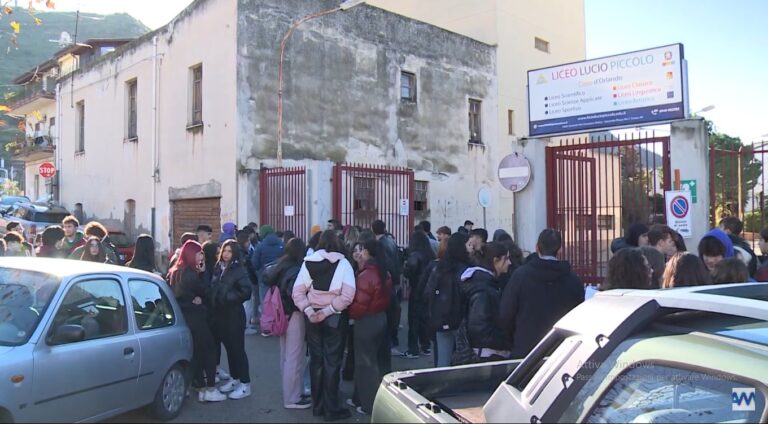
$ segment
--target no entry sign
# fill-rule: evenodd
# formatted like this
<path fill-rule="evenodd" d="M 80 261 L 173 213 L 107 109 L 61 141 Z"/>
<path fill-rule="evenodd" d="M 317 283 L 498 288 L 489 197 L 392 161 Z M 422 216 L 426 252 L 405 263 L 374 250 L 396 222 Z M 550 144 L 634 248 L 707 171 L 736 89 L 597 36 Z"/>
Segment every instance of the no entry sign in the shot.
<path fill-rule="evenodd" d="M 518 192 L 523 190 L 528 184 L 530 180 L 531 174 L 530 164 L 527 158 L 523 154 L 513 153 L 503 158 L 498 167 L 498 173 L 499 181 L 503 187 L 513 192 Z"/>
<path fill-rule="evenodd" d="M 681 234 L 683 238 L 692 238 L 691 199 L 691 193 L 688 191 L 667 191 L 665 195 L 666 213 L 667 223 L 669 227 Z"/>
<path fill-rule="evenodd" d="M 38 172 L 41 177 L 45 178 L 49 178 L 53 177 L 56 173 L 56 169 L 54 165 L 53 164 L 49 162 L 45 162 L 40 165 L 39 168 Z"/>

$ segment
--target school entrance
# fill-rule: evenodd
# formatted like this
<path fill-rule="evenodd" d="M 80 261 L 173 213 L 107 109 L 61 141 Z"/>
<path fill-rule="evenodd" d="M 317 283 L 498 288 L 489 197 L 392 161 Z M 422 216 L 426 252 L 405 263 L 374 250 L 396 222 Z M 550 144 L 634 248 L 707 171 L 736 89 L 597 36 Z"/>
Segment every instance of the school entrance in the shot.
<path fill-rule="evenodd" d="M 671 189 L 670 154 L 669 137 L 659 137 L 618 139 L 612 136 L 562 139 L 559 145 L 546 147 L 547 191 L 547 226 L 561 231 L 563 238 L 561 258 L 570 262 L 574 271 L 584 283 L 599 284 L 605 278 L 612 240 L 622 236 L 624 229 L 634 222 L 649 225 L 664 222 L 664 192 Z"/>

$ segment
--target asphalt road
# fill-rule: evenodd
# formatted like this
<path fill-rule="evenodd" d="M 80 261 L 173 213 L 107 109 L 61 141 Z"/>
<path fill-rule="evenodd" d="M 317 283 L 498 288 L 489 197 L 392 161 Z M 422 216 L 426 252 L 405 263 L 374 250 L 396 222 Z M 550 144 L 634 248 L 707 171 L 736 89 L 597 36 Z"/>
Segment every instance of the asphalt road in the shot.
<path fill-rule="evenodd" d="M 246 345 L 252 382 L 252 396 L 241 400 L 231 400 L 215 403 L 199 403 L 194 395 L 187 399 L 180 415 L 173 422 L 323 422 L 322 417 L 317 418 L 312 416 L 311 409 L 303 410 L 288 410 L 283 408 L 279 367 L 279 339 L 275 337 L 266 338 L 259 335 L 246 336 Z M 393 369 L 402 370 L 432 367 L 433 361 L 432 356 L 423 356 L 417 359 L 403 359 L 393 357 Z M 156 422 L 141 409 L 109 419 L 108 423 L 137 422 L 147 423 Z M 400 336 L 401 349 L 405 349 L 407 338 L 407 320 L 405 316 L 408 307 L 404 303 L 402 325 Z M 349 420 L 341 422 L 358 423 L 370 422 L 370 416 L 358 414 L 351 408 L 352 416 Z M 353 389 L 351 382 L 344 381 L 341 388 L 343 399 L 351 398 Z M 226 364 L 226 354 L 222 354 L 222 362 Z"/>

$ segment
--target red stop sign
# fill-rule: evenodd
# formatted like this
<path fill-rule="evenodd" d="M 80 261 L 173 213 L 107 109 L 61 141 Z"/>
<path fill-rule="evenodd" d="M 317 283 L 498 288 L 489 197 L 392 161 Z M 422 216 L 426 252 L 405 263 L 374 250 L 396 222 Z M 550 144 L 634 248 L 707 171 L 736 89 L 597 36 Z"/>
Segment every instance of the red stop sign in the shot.
<path fill-rule="evenodd" d="M 39 175 L 45 178 L 49 178 L 53 177 L 56 173 L 56 169 L 54 165 L 53 164 L 49 162 L 44 162 L 46 163 L 42 163 L 39 167 Z"/>

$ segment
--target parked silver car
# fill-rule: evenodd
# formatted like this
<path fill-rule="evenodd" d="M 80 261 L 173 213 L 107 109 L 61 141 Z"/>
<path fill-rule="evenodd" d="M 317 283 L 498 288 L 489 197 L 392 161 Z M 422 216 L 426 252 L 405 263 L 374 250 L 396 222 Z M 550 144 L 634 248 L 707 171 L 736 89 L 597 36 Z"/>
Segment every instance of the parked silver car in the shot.
<path fill-rule="evenodd" d="M 78 261 L 40 258 L 0 258 L 0 422 L 64 422 L 97 421 L 147 405 L 157 418 L 167 420 L 176 417 L 182 408 L 188 384 L 188 369 L 192 354 L 191 335 L 171 290 L 163 280 L 152 274 L 123 267 Z"/>

